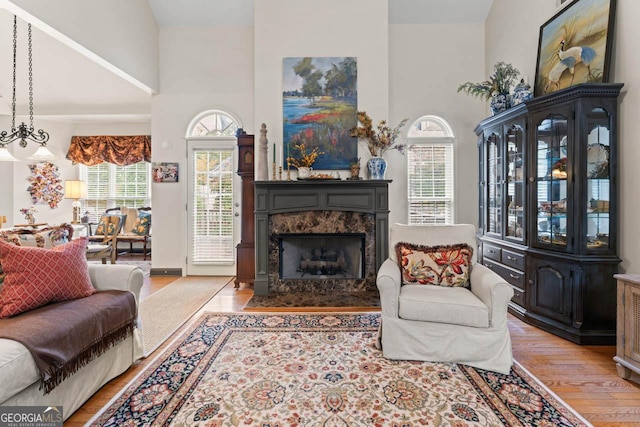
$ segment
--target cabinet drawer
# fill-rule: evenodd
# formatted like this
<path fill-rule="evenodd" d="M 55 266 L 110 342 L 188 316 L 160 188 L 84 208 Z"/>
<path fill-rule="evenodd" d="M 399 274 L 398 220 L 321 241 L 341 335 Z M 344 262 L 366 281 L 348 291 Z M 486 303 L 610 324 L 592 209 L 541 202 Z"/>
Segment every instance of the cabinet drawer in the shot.
<path fill-rule="evenodd" d="M 513 302 L 523 307 L 525 306 L 525 291 L 515 286 L 512 286 L 514 291 L 514 295 L 511 300 Z"/>
<path fill-rule="evenodd" d="M 504 249 L 503 248 L 501 259 L 503 264 L 514 268 L 523 271 L 525 268 L 525 255 L 521 254 Z"/>
<path fill-rule="evenodd" d="M 501 260 L 501 248 L 484 243 L 483 246 L 483 258 L 486 258 L 500 262 Z"/>
<path fill-rule="evenodd" d="M 524 273 L 521 271 L 515 270 L 498 263 L 490 261 L 485 260 L 483 264 L 495 272 L 503 278 L 509 283 L 521 289 L 525 289 L 525 280 Z"/>

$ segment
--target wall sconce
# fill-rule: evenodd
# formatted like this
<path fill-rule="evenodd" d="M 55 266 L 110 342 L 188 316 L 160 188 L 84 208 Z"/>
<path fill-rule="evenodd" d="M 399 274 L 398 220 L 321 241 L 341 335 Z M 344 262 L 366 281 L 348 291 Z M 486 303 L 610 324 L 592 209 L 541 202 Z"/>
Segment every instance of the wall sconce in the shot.
<path fill-rule="evenodd" d="M 80 223 L 81 209 L 81 204 L 80 199 L 87 199 L 87 186 L 86 181 L 78 180 L 66 180 L 65 183 L 65 192 L 64 197 L 68 199 L 74 199 L 73 205 L 73 217 L 72 224 L 76 224 Z"/>

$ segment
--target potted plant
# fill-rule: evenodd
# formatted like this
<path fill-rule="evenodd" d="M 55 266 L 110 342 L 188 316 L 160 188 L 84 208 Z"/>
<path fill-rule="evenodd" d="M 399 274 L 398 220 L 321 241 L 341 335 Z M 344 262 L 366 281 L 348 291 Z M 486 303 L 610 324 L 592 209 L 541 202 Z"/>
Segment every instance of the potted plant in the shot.
<path fill-rule="evenodd" d="M 511 88 L 521 73 L 511 65 L 504 62 L 499 62 L 494 65 L 494 73 L 485 81 L 479 83 L 465 82 L 458 87 L 457 92 L 463 92 L 469 95 L 485 100 L 491 100 L 491 107 L 493 114 L 496 114 L 510 108 L 510 99 L 509 95 Z"/>
<path fill-rule="evenodd" d="M 351 175 L 350 179 L 355 180 L 356 180 L 360 179 L 359 175 L 360 171 L 360 158 L 354 158 L 350 163 L 350 169 Z"/>
<path fill-rule="evenodd" d="M 390 127 L 385 120 L 379 120 L 376 130 L 373 127 L 372 120 L 367 113 L 363 111 L 358 111 L 357 116 L 359 126 L 351 129 L 351 135 L 365 142 L 372 157 L 367 163 L 370 179 L 384 179 L 384 175 L 386 171 L 386 162 L 382 157 L 387 150 L 397 150 L 402 153 L 405 147 L 405 144 L 398 144 L 396 140 L 400 133 L 401 128 L 405 125 L 408 119 L 404 119 L 395 127 Z"/>

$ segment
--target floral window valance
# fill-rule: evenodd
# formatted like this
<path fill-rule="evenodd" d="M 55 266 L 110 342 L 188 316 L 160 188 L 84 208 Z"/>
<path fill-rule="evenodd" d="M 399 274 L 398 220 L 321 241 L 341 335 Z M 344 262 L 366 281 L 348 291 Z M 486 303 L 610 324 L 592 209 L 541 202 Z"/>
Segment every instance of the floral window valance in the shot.
<path fill-rule="evenodd" d="M 131 165 L 143 161 L 151 162 L 151 137 L 147 135 L 119 136 L 103 136 L 72 136 L 71 143 L 66 158 L 73 162 L 91 166 L 106 162 L 121 166 Z"/>

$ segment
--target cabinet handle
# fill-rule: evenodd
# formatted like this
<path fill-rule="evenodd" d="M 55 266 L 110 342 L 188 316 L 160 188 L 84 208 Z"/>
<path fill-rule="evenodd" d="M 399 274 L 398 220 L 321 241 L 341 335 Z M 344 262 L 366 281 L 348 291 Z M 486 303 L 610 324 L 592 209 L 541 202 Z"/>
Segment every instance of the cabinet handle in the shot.
<path fill-rule="evenodd" d="M 496 251 L 489 249 L 488 248 L 488 252 L 492 254 L 496 253 Z"/>
<path fill-rule="evenodd" d="M 529 182 L 533 182 L 532 183 L 535 181 L 535 178 L 533 177 L 529 177 Z"/>
<path fill-rule="evenodd" d="M 510 273 L 509 272 L 509 276 L 514 279 L 516 279 L 516 280 L 520 278 L 520 276 L 518 275 L 514 275 Z"/>
<path fill-rule="evenodd" d="M 516 260 L 516 257 L 514 257 L 507 255 L 507 259 L 514 261 Z"/>

